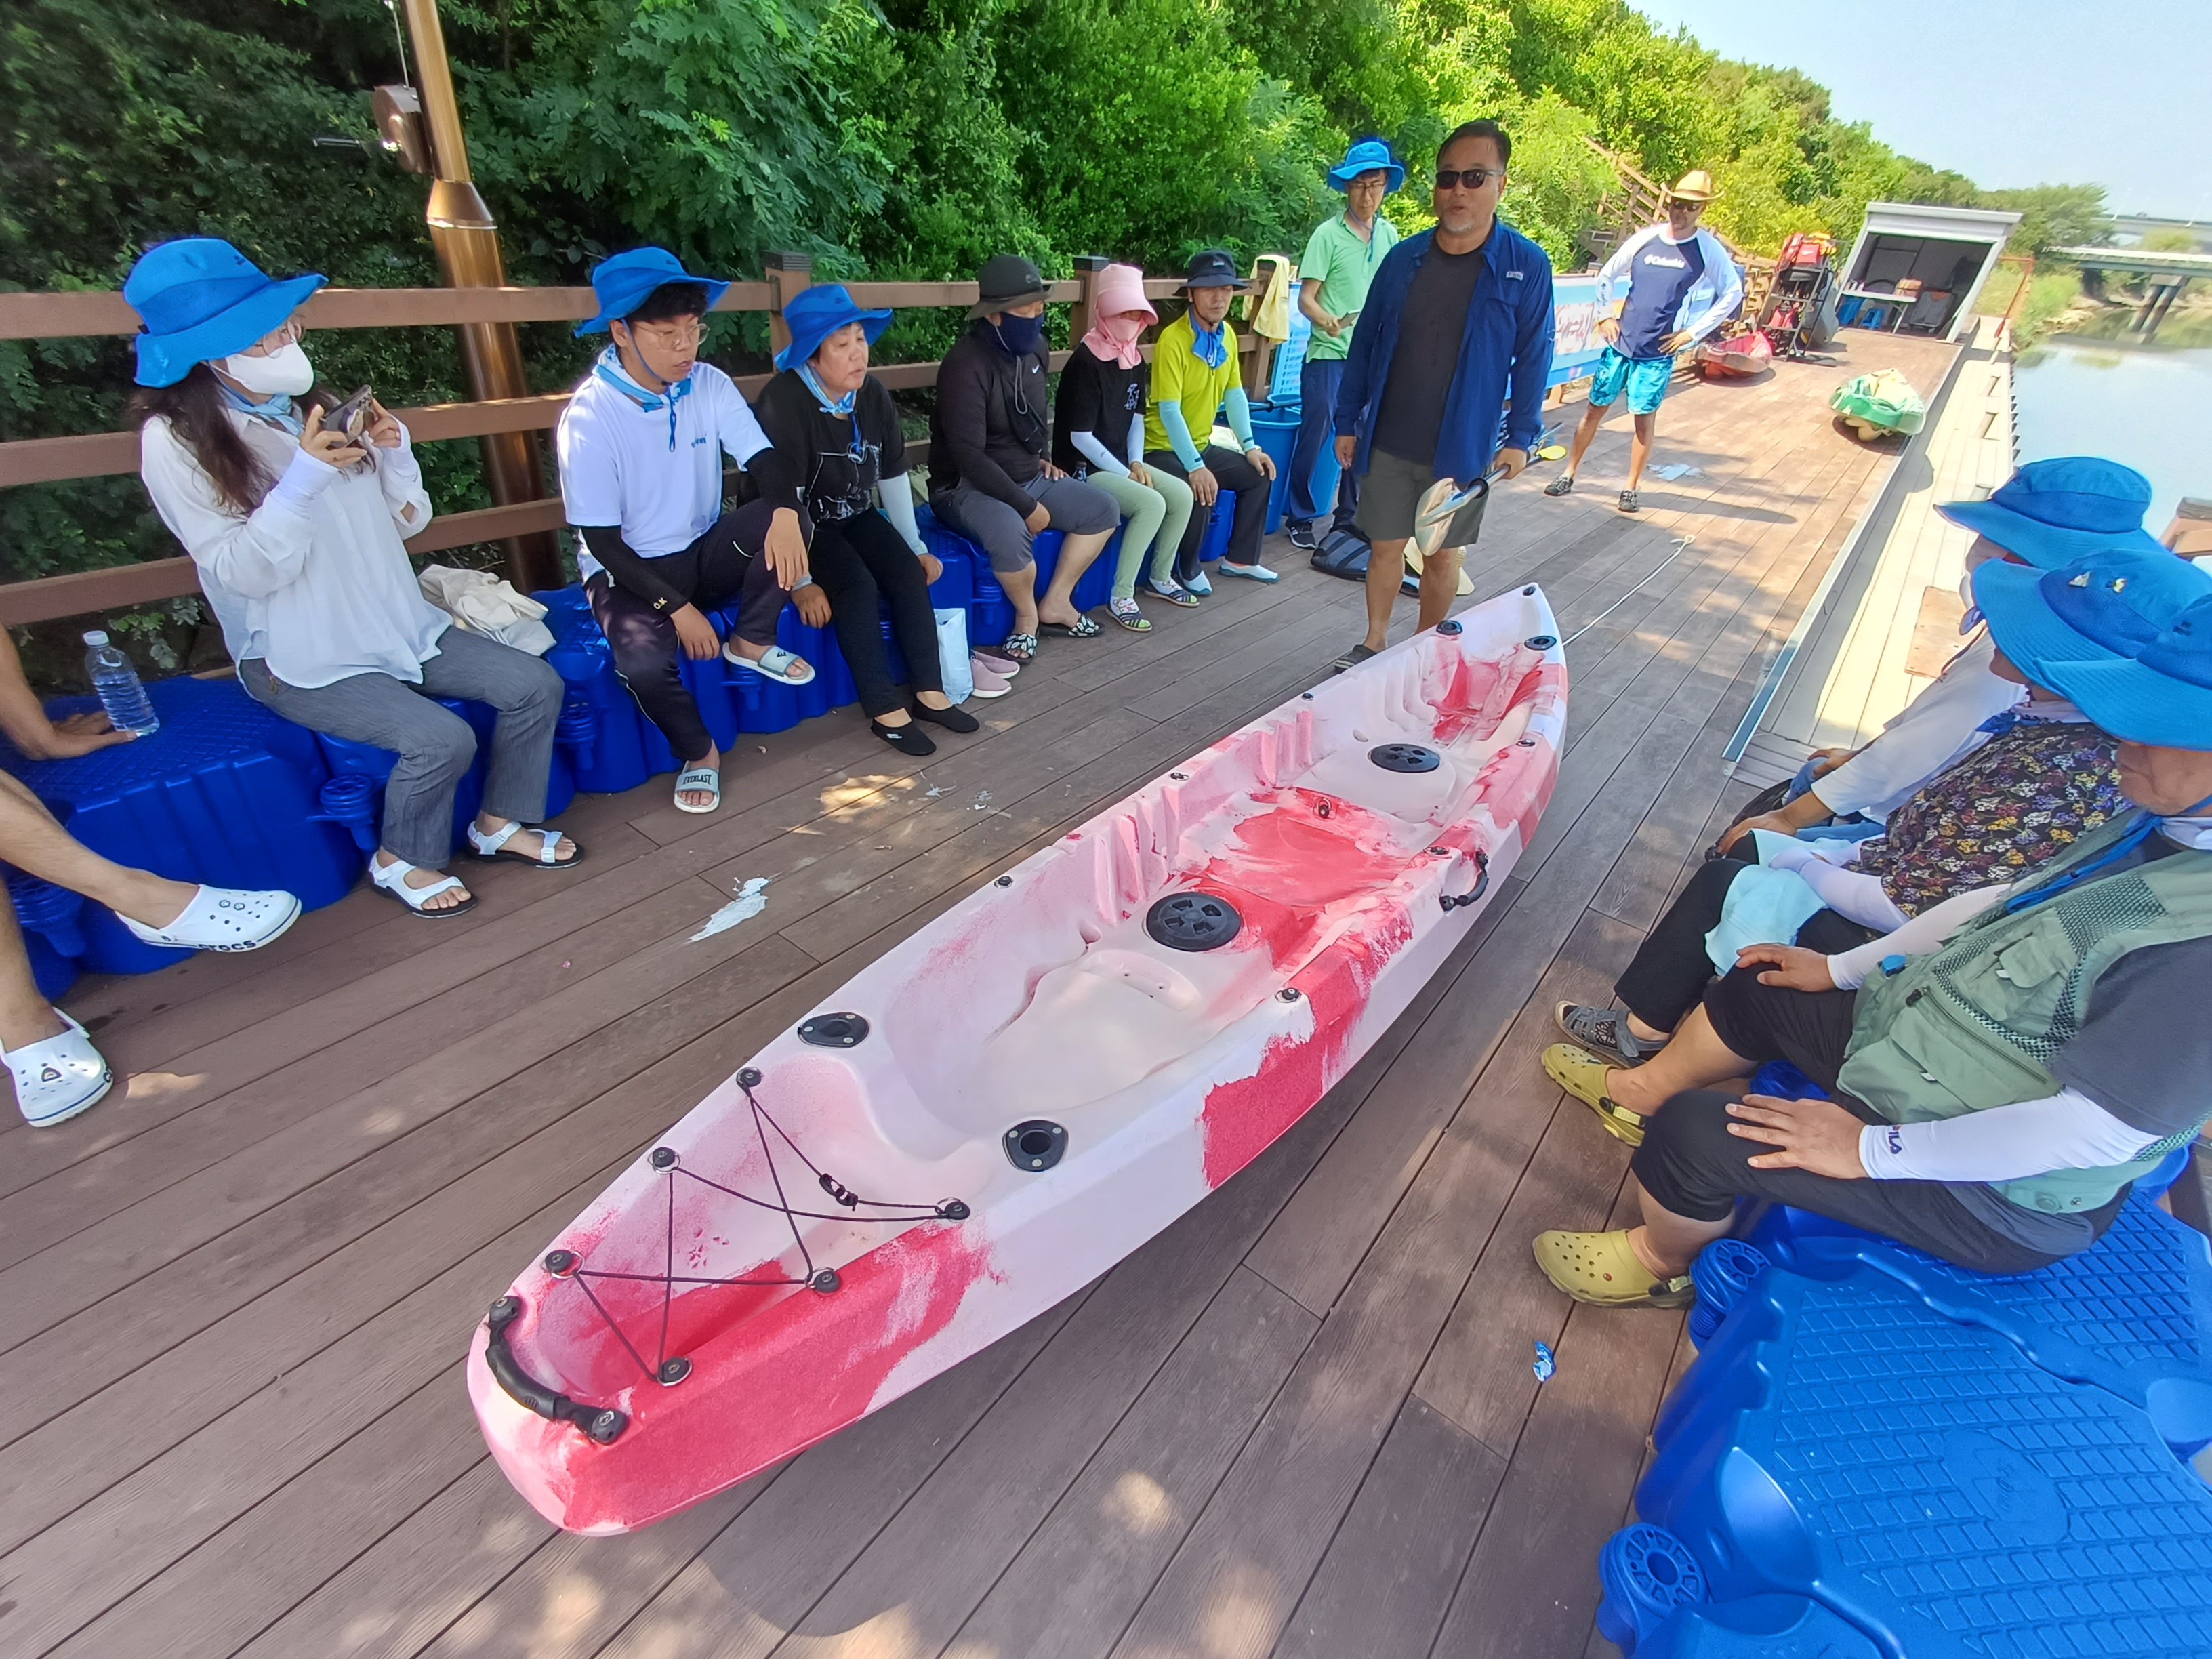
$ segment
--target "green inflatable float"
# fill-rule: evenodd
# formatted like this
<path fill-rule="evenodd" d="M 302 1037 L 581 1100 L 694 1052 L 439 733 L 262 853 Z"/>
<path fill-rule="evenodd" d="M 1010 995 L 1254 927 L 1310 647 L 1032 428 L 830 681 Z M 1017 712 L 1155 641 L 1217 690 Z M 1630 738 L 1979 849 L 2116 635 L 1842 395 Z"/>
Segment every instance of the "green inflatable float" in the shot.
<path fill-rule="evenodd" d="M 1831 405 L 1862 438 L 1871 439 L 1893 433 L 1913 434 L 1920 430 L 1926 416 L 1926 404 L 1898 370 L 1891 369 L 1857 376 L 1840 386 L 1831 397 Z"/>

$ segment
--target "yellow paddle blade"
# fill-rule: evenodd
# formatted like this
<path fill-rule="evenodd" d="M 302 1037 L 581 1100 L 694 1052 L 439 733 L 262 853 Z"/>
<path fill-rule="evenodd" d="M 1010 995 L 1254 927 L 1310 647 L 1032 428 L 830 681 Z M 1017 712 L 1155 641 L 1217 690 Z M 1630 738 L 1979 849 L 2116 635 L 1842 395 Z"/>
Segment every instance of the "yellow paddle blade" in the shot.
<path fill-rule="evenodd" d="M 1535 459 L 1546 461 L 1554 461 L 1565 458 L 1567 453 L 1566 446 L 1559 444 L 1552 444 L 1539 448 L 1535 453 Z"/>

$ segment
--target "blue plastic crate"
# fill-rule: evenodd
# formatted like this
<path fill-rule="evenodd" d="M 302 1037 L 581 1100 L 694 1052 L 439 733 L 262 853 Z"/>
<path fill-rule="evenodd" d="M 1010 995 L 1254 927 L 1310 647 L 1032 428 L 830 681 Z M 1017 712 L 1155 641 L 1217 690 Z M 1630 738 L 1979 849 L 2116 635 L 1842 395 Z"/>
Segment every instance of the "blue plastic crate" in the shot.
<path fill-rule="evenodd" d="M 2172 1455 L 2144 1412 L 2106 1389 L 2069 1381 L 2033 1364 L 2004 1336 L 1936 1313 L 1908 1287 L 1861 1261 L 1831 1280 L 1770 1269 L 1735 1309 L 1682 1384 L 1699 1395 L 1692 1410 L 1670 1410 L 1654 1435 L 1658 1453 L 1636 1494 L 1639 1516 L 1669 1530 L 1692 1552 L 1715 1603 L 1776 1595 L 1815 1601 L 1891 1656 L 1943 1659 L 2012 1654 L 2106 1659 L 2212 1654 L 2212 1491 Z"/>
<path fill-rule="evenodd" d="M 1913 1249 L 1781 1206 L 1767 1212 L 1753 1228 L 1751 1242 L 1793 1273 L 1824 1279 L 1848 1277 L 1863 1265 L 1903 1287 L 1945 1318 L 1984 1326 L 2012 1342 L 2028 1361 L 2060 1376 L 2096 1384 L 2148 1411 L 2172 1449 L 2187 1457 L 2212 1442 L 2212 1249 L 2204 1237 L 2158 1208 L 2148 1192 L 2133 1194 L 2096 1245 L 2033 1273 L 2000 1277 L 1976 1273 Z"/>
<path fill-rule="evenodd" d="M 236 681 L 176 677 L 146 687 L 163 725 L 152 735 L 69 759 L 27 762 L 10 749 L 0 750 L 0 760 L 62 817 L 78 841 L 109 859 L 174 879 L 232 888 L 289 890 L 310 909 L 332 903 L 352 887 L 362 866 L 349 836 L 319 817 L 318 793 L 329 771 L 313 736 L 255 702 Z M 96 706 L 89 697 L 56 701 L 57 715 Z"/>

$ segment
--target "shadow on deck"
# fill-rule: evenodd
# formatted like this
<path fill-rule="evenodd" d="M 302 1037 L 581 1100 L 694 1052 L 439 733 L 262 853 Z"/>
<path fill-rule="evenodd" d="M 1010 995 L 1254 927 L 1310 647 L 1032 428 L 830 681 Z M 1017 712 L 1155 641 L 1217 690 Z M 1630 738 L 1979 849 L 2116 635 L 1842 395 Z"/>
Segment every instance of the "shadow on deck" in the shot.
<path fill-rule="evenodd" d="M 1359 628 L 1359 589 L 1312 573 L 1279 541 L 1274 587 L 1223 580 L 1204 610 L 1156 614 L 1154 633 L 1054 644 L 970 738 L 915 769 L 884 749 L 850 709 L 738 748 L 718 817 L 677 814 L 663 779 L 571 810 L 593 865 L 572 879 L 503 866 L 471 875 L 485 901 L 466 921 L 430 927 L 361 890 L 257 956 L 198 958 L 154 977 L 88 982 L 70 1000 L 129 1085 L 65 1128 L 0 1136 L 0 1649 L 16 1656 L 786 1656 L 787 1659 L 1567 1656 L 1592 1651 L 1597 1547 L 1626 1516 L 1655 1408 L 1686 1352 L 1680 1315 L 1573 1310 L 1536 1273 L 1527 1242 L 1543 1225 L 1596 1225 L 1620 1208 L 1627 1157 L 1537 1070 L 1553 999 L 1596 997 L 1747 790 L 1723 776 L 1721 748 L 1888 459 L 1832 426 L 1825 398 L 1848 374 L 1893 364 L 1931 382 L 1951 347 L 1847 332 L 1838 367 L 1784 366 L 1759 383 L 1687 388 L 1666 406 L 1658 459 L 1701 469 L 1647 489 L 1638 518 L 1612 510 L 1626 438 L 1610 425 L 1572 498 L 1544 500 L 1534 480 L 1501 489 L 1472 569 L 1478 594 L 1540 580 L 1572 641 L 1570 751 L 1542 830 L 1473 938 L 1356 1072 L 1244 1175 L 1103 1279 L 975 1358 L 787 1464 L 636 1536 L 593 1540 L 554 1534 L 512 1494 L 483 1452 L 459 1378 L 467 1334 L 489 1299 L 623 1164 L 773 1033 L 927 919 L 1103 805 L 1318 678 Z M 765 916 L 702 941 L 689 937 L 744 878 L 774 876 Z M 1558 1375 L 1538 1386 L 1534 1340 L 1556 1347 Z"/>

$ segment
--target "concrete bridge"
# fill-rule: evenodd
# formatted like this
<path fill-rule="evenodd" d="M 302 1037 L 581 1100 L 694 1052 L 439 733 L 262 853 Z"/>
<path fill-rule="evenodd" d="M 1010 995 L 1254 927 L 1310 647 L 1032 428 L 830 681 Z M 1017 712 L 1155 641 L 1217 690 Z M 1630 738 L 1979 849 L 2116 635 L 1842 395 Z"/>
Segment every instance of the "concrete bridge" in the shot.
<path fill-rule="evenodd" d="M 2152 252 L 2136 248 L 2099 246 L 2054 249 L 2056 255 L 2076 261 L 2082 272 L 2084 291 L 2100 298 L 2104 275 L 2115 271 L 2144 278 L 2147 292 L 2129 331 L 2146 337 L 2152 337 L 2191 278 L 2212 278 L 2212 252 Z"/>

